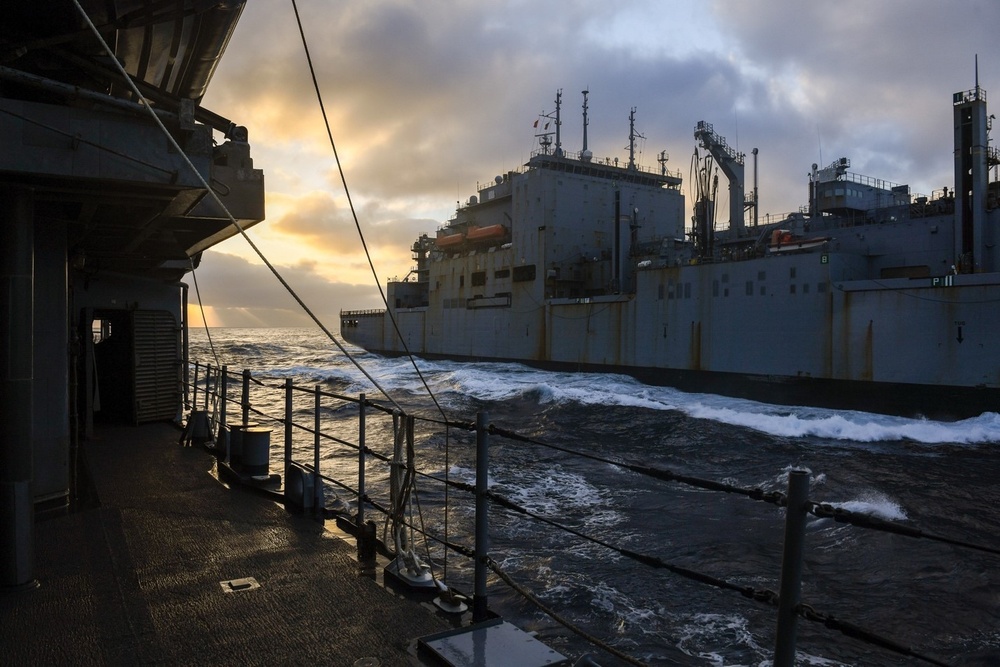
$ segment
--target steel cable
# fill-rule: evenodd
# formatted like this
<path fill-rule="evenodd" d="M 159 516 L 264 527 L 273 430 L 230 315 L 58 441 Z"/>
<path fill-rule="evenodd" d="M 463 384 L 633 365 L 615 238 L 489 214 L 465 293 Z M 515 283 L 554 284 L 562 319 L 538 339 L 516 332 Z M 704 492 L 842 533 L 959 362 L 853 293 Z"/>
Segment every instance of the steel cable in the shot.
<path fill-rule="evenodd" d="M 371 383 L 377 389 L 391 402 L 398 407 L 395 401 L 374 377 L 366 370 L 361 365 L 335 337 L 332 333 L 289 284 L 248 235 L 246 231 L 225 205 L 219 196 L 193 164 L 138 88 L 79 2 L 79 0 L 73 0 L 74 5 L 125 81 L 137 100 L 149 110 L 149 115 L 165 136 L 171 147 L 188 167 L 207 193 L 226 214 L 230 222 L 275 277 L 309 317 Z"/>

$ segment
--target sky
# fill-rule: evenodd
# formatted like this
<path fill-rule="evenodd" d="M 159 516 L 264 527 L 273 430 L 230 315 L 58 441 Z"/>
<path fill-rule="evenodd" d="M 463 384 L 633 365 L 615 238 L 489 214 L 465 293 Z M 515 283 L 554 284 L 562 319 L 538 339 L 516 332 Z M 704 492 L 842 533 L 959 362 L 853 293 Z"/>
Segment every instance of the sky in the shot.
<path fill-rule="evenodd" d="M 202 104 L 248 129 L 254 166 L 264 170 L 266 219 L 248 231 L 255 244 L 329 329 L 339 330 L 339 310 L 381 307 L 378 285 L 406 275 L 412 266 L 409 247 L 420 232 L 434 233 L 483 183 L 526 162 L 537 145 L 533 121 L 554 110 L 556 91 L 562 89 L 562 143 L 567 152 L 582 149 L 582 92 L 589 89 L 588 146 L 596 158 L 627 158 L 630 109 L 635 107 L 640 166 L 655 168 L 660 151 L 669 153 L 668 168 L 682 174 L 689 206 L 692 198 L 687 182 L 697 121 L 706 120 L 737 150 L 747 154 L 747 184 L 752 187 L 752 149 L 757 147 L 761 217 L 795 211 L 807 201 L 807 175 L 814 162 L 824 166 L 843 156 L 850 159 L 852 172 L 910 186 L 912 193 L 927 194 L 953 184 L 951 94 L 975 87 L 975 59 L 978 54 L 980 86 L 1000 97 L 1000 4 L 994 0 L 841 0 L 829 3 L 794 0 L 574 0 L 368 0 L 364 1 L 298 0 L 298 7 L 347 187 L 345 191 L 320 112 L 291 1 L 250 0 Z M 210 326 L 308 326 L 311 322 L 240 236 L 206 250 L 196 277 L 206 320 Z M 348 204 L 349 193 L 376 270 L 373 276 Z M 190 323 L 201 327 L 202 319 L 193 293 Z"/>

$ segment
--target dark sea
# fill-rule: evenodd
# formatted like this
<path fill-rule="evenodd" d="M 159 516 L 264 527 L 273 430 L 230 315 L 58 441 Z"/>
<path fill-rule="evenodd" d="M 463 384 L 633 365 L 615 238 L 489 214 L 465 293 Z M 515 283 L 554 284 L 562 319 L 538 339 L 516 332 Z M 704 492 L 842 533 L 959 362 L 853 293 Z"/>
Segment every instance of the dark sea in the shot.
<path fill-rule="evenodd" d="M 790 469 L 809 472 L 811 500 L 901 523 L 929 534 L 1000 549 L 1000 415 L 992 413 L 952 423 L 802 407 L 778 406 L 644 385 L 626 376 L 545 372 L 514 364 L 415 361 L 449 421 L 471 422 L 483 410 L 491 423 L 545 444 L 533 444 L 491 436 L 489 489 L 527 509 L 598 540 L 743 586 L 778 591 L 785 512 L 772 504 L 654 479 L 618 466 L 549 448 L 548 443 L 608 460 L 654 467 L 746 488 L 785 492 Z M 646 664 L 770 666 L 775 640 L 776 608 L 629 559 L 615 551 L 496 506 L 490 509 L 491 556 L 510 577 L 531 590 L 548 606 L 590 633 Z M 850 622 L 942 663 L 956 665 L 1000 665 L 1000 555 L 809 517 L 801 598 L 818 612 Z M 252 371 L 251 403 L 256 410 L 281 419 L 284 396 L 271 388 L 292 377 L 296 386 L 391 404 L 320 331 L 305 329 L 211 329 L 217 363 L 204 330 L 191 332 L 191 361 L 226 364 L 231 372 Z M 798 665 L 905 665 L 930 664 L 845 636 L 816 622 L 798 621 Z M 624 664 L 564 629 L 491 574 L 489 582 L 489 608 L 571 658 L 590 652 L 600 665 Z M 474 434 L 417 420 L 415 444 L 417 469 L 428 475 L 471 483 L 475 482 Z M 387 359 L 349 347 L 361 365 L 407 413 L 440 420 L 441 415 L 408 359 Z M 422 476 L 418 481 L 419 519 L 432 533 L 447 529 L 449 540 L 472 547 L 473 499 L 451 488 L 445 527 L 444 486 Z M 321 472 L 357 489 L 357 451 L 325 438 L 320 448 Z M 323 432 L 356 444 L 359 413 L 355 404 L 325 399 L 320 408 Z M 432 545 L 431 556 L 451 587 L 471 594 L 473 573 L 468 559 Z M 391 455 L 391 418 L 369 408 L 368 447 Z M 366 468 L 371 498 L 387 498 L 385 464 L 371 460 Z M 296 422 L 312 429 L 313 397 L 302 391 L 295 398 Z M 328 484 L 325 505 L 356 512 L 356 498 Z M 313 436 L 303 430 L 295 435 L 295 460 L 312 462 Z M 272 471 L 281 472 L 281 424 L 273 423 Z M 382 515 L 370 507 L 365 513 L 382 527 Z"/>

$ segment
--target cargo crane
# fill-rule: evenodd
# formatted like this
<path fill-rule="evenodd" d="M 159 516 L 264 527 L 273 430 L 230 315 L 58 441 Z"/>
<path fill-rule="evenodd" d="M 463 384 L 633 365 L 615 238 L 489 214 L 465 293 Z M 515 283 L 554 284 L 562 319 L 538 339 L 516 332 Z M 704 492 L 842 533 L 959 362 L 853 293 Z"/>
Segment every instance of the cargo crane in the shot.
<path fill-rule="evenodd" d="M 715 133 L 712 124 L 700 120 L 694 128 L 694 136 L 712 156 L 729 181 L 729 200 L 730 218 L 729 222 L 731 233 L 734 238 L 740 238 L 746 235 L 744 220 L 745 200 L 744 169 L 744 155 L 737 152 L 728 145 L 725 138 Z"/>

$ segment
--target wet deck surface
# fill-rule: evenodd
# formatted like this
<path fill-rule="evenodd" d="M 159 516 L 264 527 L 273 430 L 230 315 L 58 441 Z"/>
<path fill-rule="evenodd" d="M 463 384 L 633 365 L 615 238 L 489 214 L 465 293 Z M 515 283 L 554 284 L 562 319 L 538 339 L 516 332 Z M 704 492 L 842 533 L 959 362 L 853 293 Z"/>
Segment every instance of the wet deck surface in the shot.
<path fill-rule="evenodd" d="M 303 664 L 352 665 L 362 658 L 375 658 L 382 665 L 417 665 L 415 639 L 450 627 L 418 603 L 400 598 L 359 573 L 352 546 L 324 531 L 320 523 L 290 514 L 269 499 L 240 488 L 228 489 L 214 476 L 215 458 L 202 448 L 180 448 L 178 430 L 167 424 L 106 428 L 83 446 L 100 505 L 36 523 L 35 577 L 41 582 L 39 589 L 0 596 L 0 664 L 23 665 L 88 664 Z M 253 576 L 260 588 L 226 593 L 219 582 Z"/>

